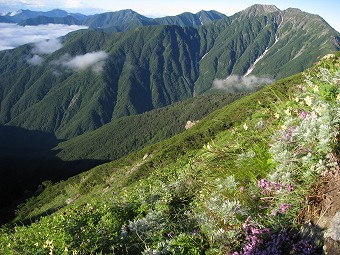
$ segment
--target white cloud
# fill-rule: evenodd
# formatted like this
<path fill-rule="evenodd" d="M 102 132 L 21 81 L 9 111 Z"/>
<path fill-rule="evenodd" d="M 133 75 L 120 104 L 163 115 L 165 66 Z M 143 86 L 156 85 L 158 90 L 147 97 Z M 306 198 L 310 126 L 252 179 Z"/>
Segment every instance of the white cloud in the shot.
<path fill-rule="evenodd" d="M 42 65 L 42 64 L 44 61 L 44 59 L 38 55 L 33 55 L 33 57 L 28 59 L 27 58 L 27 63 L 33 65 Z"/>
<path fill-rule="evenodd" d="M 45 6 L 44 1 L 45 0 L 0 0 L 0 4 L 3 4 L 10 7 L 15 8 L 29 7 L 33 7 L 37 8 Z"/>
<path fill-rule="evenodd" d="M 0 0 L 0 8 L 7 12 L 16 11 L 20 9 L 26 9 L 44 11 L 52 10 L 57 8 L 72 12 L 78 12 L 86 14 L 87 13 L 91 14 L 98 13 L 99 9 L 96 9 L 100 3 L 104 6 L 108 4 L 101 0 L 94 3 L 88 3 L 91 1 L 81 0 L 56 0 L 52 1 L 44 0 Z M 100 8 L 101 12 L 103 10 Z"/>
<path fill-rule="evenodd" d="M 62 44 L 59 38 L 51 38 L 53 39 L 45 40 L 34 43 L 34 48 L 32 49 L 32 53 L 41 54 L 51 54 L 56 51 L 62 48 Z"/>
<path fill-rule="evenodd" d="M 229 93 L 250 92 L 255 90 L 260 86 L 270 84 L 274 82 L 274 80 L 269 78 L 257 77 L 253 75 L 250 75 L 245 77 L 237 75 L 232 75 L 227 78 L 223 80 L 217 79 L 213 81 L 213 88 L 218 89 L 224 90 Z"/>
<path fill-rule="evenodd" d="M 40 41 L 35 43 L 34 42 L 34 46 L 31 52 L 34 54 L 32 57 L 27 59 L 27 63 L 33 65 L 41 65 L 44 61 L 43 57 L 39 56 L 39 54 L 51 54 L 62 47 L 62 43 L 61 43 L 60 39 L 56 38 L 52 38 L 54 39 Z"/>
<path fill-rule="evenodd" d="M 69 9 L 78 8 L 83 8 L 85 7 L 85 3 L 84 5 L 83 1 L 79 0 L 66 0 L 65 5 L 66 8 L 71 8 Z"/>
<path fill-rule="evenodd" d="M 82 26 L 78 26 L 74 25 L 70 26 L 61 24 L 53 24 L 34 26 L 25 26 L 25 27 L 14 24 L 0 23 L 0 50 L 12 49 L 21 45 L 29 43 L 33 43 L 45 40 L 57 38 L 65 35 L 70 32 L 81 29 L 85 29 L 88 27 Z"/>
<path fill-rule="evenodd" d="M 83 55 L 79 55 L 72 58 L 70 55 L 66 55 L 62 56 L 59 60 L 53 62 L 52 64 L 62 66 L 73 71 L 81 71 L 91 67 L 93 71 L 97 73 L 101 72 L 106 60 L 108 56 L 107 52 L 102 51 L 99 51 L 95 52 L 87 53 Z"/>

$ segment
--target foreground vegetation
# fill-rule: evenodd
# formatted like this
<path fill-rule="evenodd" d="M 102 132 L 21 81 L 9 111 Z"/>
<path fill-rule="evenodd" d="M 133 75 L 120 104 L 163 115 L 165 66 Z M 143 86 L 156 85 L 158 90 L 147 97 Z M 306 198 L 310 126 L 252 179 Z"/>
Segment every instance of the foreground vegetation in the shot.
<path fill-rule="evenodd" d="M 304 210 L 308 205 L 308 197 L 315 182 L 322 176 L 337 169 L 339 148 L 340 75 L 339 60 L 334 58 L 322 62 L 304 73 L 278 82 L 216 111 L 185 132 L 167 140 L 134 153 L 120 160 L 109 163 L 55 185 L 44 183 L 46 188 L 40 195 L 18 208 L 16 222 L 2 227 L 0 237 L 0 254 L 229 254 L 318 254 L 323 240 L 302 239 L 301 227 L 305 220 Z"/>

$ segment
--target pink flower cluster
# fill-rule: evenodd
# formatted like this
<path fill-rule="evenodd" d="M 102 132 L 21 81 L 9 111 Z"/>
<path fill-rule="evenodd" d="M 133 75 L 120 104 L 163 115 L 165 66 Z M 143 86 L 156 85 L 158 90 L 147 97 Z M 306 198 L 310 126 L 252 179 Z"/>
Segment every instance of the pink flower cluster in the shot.
<path fill-rule="evenodd" d="M 282 203 L 279 208 L 279 212 L 282 214 L 284 214 L 291 206 L 291 205 L 286 203 Z"/>
<path fill-rule="evenodd" d="M 304 111 L 302 111 L 299 116 L 301 119 L 305 119 L 308 115 L 308 113 Z"/>
<path fill-rule="evenodd" d="M 285 132 L 284 139 L 285 140 L 291 142 L 291 143 L 294 142 L 294 137 L 293 133 L 295 129 L 296 128 L 292 126 Z"/>
<path fill-rule="evenodd" d="M 241 252 L 235 252 L 231 254 L 234 255 L 248 255 L 257 254 L 257 252 L 260 246 L 263 245 L 264 240 L 263 237 L 264 234 L 269 234 L 270 232 L 268 228 L 261 229 L 256 226 L 250 222 L 252 217 L 248 217 L 242 226 L 244 230 L 245 234 L 245 238 L 246 242 Z"/>
<path fill-rule="evenodd" d="M 282 185 L 278 183 L 269 181 L 265 179 L 262 179 L 258 181 L 258 186 L 261 190 L 262 188 L 261 194 L 266 195 L 270 194 L 274 192 L 281 191 L 285 189 L 286 189 L 287 192 L 291 192 L 292 188 L 293 187 L 289 184 L 288 184 L 285 186 Z"/>
<path fill-rule="evenodd" d="M 243 225 L 243 227 L 245 234 L 245 241 L 244 245 L 240 251 L 231 253 L 231 255 L 280 255 L 284 254 L 305 255 L 311 255 L 318 254 L 316 250 L 315 244 L 302 240 L 300 236 L 296 232 L 292 230 L 282 229 L 277 232 L 273 232 L 266 228 L 261 229 L 253 223 L 250 222 L 251 218 L 249 216 Z"/>

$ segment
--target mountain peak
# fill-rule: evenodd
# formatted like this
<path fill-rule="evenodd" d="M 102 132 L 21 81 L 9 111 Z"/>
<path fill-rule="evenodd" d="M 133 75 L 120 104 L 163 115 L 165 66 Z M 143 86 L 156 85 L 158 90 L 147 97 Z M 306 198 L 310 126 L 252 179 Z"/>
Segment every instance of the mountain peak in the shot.
<path fill-rule="evenodd" d="M 8 16 L 12 17 L 23 12 L 23 11 L 21 8 L 20 10 L 14 11 L 7 14 Z"/>
<path fill-rule="evenodd" d="M 301 14 L 307 14 L 301 10 L 297 8 L 289 8 L 285 10 L 284 9 L 284 13 L 287 15 L 290 15 L 297 16 Z M 308 13 L 308 14 L 313 15 L 313 14 Z M 317 16 L 319 15 L 314 15 Z"/>
<path fill-rule="evenodd" d="M 124 9 L 122 10 L 116 12 L 118 12 L 130 14 L 140 14 L 131 9 Z"/>
<path fill-rule="evenodd" d="M 119 10 L 117 11 L 104 13 L 104 14 L 117 15 L 129 16 L 138 17 L 144 17 L 144 16 L 135 11 L 131 9 L 122 9 L 124 10 Z M 96 15 L 100 15 L 102 14 L 98 14 Z"/>
<path fill-rule="evenodd" d="M 197 11 L 196 15 L 207 15 L 212 16 L 219 17 L 221 18 L 227 16 L 215 10 L 208 10 L 210 11 L 204 10 L 202 10 L 198 12 Z"/>
<path fill-rule="evenodd" d="M 270 5 L 256 4 L 249 7 L 242 11 L 241 12 L 243 15 L 252 17 L 262 15 L 268 13 L 276 12 L 281 10 L 274 5 Z"/>
<path fill-rule="evenodd" d="M 297 13 L 303 12 L 299 9 L 297 8 L 289 8 L 285 10 L 287 11 L 285 12 L 291 12 L 294 13 L 292 12 Z"/>

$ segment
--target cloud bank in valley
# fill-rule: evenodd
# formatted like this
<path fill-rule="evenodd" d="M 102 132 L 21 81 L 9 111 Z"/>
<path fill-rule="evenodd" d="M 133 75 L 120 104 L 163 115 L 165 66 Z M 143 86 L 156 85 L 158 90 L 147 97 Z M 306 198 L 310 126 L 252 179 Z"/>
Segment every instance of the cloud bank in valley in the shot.
<path fill-rule="evenodd" d="M 41 56 L 37 55 L 33 55 L 32 57 L 27 59 L 27 63 L 31 65 L 43 65 L 41 64 L 45 61 L 44 60 Z"/>
<path fill-rule="evenodd" d="M 213 88 L 223 90 L 229 93 L 233 93 L 248 92 L 255 91 L 256 89 L 265 85 L 273 83 L 276 80 L 270 79 L 272 78 L 257 77 L 253 75 L 245 76 L 247 77 L 236 75 L 232 75 L 227 78 L 223 80 L 219 79 L 215 79 L 213 82 Z"/>
<path fill-rule="evenodd" d="M 51 54 L 56 51 L 60 49 L 63 46 L 60 39 L 58 38 L 51 38 L 53 39 L 45 40 L 34 43 L 34 48 L 32 49 L 32 53 L 37 54 Z"/>
<path fill-rule="evenodd" d="M 31 43 L 35 43 L 41 41 L 50 39 L 54 39 L 65 35 L 70 32 L 81 29 L 85 29 L 88 27 L 83 26 L 71 25 L 71 26 L 60 24 L 53 24 L 34 26 L 27 26 L 23 27 L 16 24 L 0 23 L 0 50 L 12 49 L 24 44 Z"/>
<path fill-rule="evenodd" d="M 26 60 L 28 64 L 33 65 L 40 65 L 44 62 L 44 58 L 39 55 L 51 54 L 56 51 L 60 49 L 63 46 L 60 39 L 58 38 L 52 38 L 52 39 L 40 41 L 33 44 L 33 48 L 31 51 L 32 54 L 35 54 L 30 58 L 29 56 Z"/>
<path fill-rule="evenodd" d="M 97 73 L 101 72 L 105 63 L 105 61 L 108 57 L 108 54 L 104 51 L 96 51 L 98 52 L 93 52 L 87 53 L 83 55 L 78 55 L 74 57 L 71 57 L 71 56 L 67 54 L 63 56 L 58 60 L 53 62 L 52 64 L 56 66 L 61 66 L 71 71 L 81 71 L 91 67 L 92 70 Z"/>

